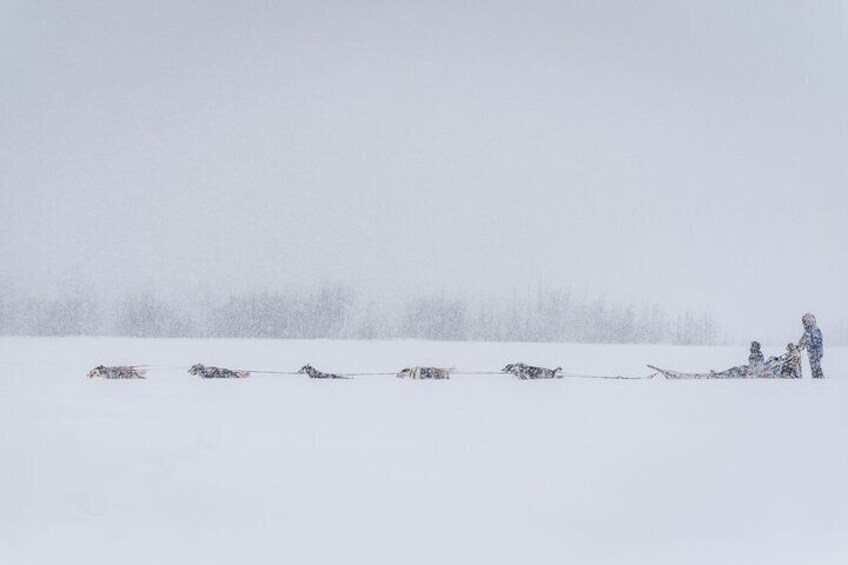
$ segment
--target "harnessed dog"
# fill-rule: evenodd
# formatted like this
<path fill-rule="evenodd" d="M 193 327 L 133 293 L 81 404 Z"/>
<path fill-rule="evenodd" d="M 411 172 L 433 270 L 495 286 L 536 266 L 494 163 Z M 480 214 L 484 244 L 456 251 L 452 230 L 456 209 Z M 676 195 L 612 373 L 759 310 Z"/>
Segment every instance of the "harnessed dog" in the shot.
<path fill-rule="evenodd" d="M 236 371 L 230 369 L 208 366 L 199 363 L 194 365 L 188 370 L 189 374 L 198 375 L 203 378 L 209 379 L 230 378 L 246 378 L 250 376 L 249 371 Z"/>
<path fill-rule="evenodd" d="M 434 379 L 438 380 L 443 379 L 450 379 L 450 375 L 451 369 L 438 368 L 434 367 L 414 367 L 412 368 L 405 368 L 396 375 L 397 378 L 428 379 Z"/>
<path fill-rule="evenodd" d="M 561 367 L 553 369 L 531 366 L 521 363 L 507 364 L 500 372 L 514 375 L 514 376 L 522 380 L 537 379 L 541 379 L 562 378 Z"/>
<path fill-rule="evenodd" d="M 135 367 L 129 366 L 109 366 L 99 365 L 91 370 L 88 374 L 88 378 L 98 377 L 106 379 L 146 379 L 146 372 Z"/>
<path fill-rule="evenodd" d="M 348 379 L 349 377 L 344 376 L 330 373 L 326 373 L 319 371 L 310 365 L 307 364 L 298 371 L 296 372 L 299 374 L 307 374 L 310 378 L 317 379 Z"/>

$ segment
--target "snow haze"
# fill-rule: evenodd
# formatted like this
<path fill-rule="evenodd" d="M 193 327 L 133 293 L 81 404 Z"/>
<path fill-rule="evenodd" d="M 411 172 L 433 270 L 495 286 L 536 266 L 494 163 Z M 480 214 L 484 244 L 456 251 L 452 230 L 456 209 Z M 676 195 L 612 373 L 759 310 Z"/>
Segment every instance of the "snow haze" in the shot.
<path fill-rule="evenodd" d="M 844 2 L 487 2 L 10 2 L 0 6 L 0 282 L 41 294 L 80 284 L 107 296 L 132 289 L 180 294 L 212 289 L 222 293 L 340 282 L 379 296 L 435 289 L 464 293 L 501 292 L 544 285 L 623 300 L 710 311 L 731 331 L 747 337 L 798 338 L 801 313 L 815 311 L 823 328 L 845 321 L 848 158 L 848 5 Z"/>

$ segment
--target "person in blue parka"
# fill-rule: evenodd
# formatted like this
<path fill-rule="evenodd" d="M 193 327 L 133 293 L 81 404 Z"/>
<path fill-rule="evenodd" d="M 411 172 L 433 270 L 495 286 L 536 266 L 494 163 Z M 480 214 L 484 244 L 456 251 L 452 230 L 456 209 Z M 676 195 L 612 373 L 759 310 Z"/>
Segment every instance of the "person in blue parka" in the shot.
<path fill-rule="evenodd" d="M 799 347 L 807 350 L 808 356 L 813 378 L 823 378 L 823 374 L 821 366 L 821 360 L 823 356 L 823 343 L 822 332 L 817 326 L 815 315 L 808 313 L 802 317 L 802 323 L 805 331 L 799 342 Z"/>

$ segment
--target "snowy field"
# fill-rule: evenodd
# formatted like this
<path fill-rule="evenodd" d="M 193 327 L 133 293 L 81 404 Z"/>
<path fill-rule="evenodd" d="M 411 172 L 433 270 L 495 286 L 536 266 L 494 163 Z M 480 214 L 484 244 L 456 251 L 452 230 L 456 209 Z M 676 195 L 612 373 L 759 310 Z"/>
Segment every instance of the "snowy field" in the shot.
<path fill-rule="evenodd" d="M 522 382 L 503 375 L 457 376 L 446 382 L 403 381 L 383 375 L 347 381 L 311 381 L 302 376 L 258 375 L 240 381 L 205 381 L 175 369 L 151 371 L 146 381 L 90 381 L 85 374 L 94 364 L 154 364 L 184 366 L 197 362 L 247 369 L 296 370 L 308 362 L 327 372 L 385 372 L 421 363 L 490 372 L 512 361 L 563 367 L 567 373 L 647 375 L 646 362 L 678 370 L 720 369 L 746 361 L 746 348 L 695 348 L 537 344 L 210 340 L 142 340 L 107 338 L 0 338 L 0 564 L 362 563 L 367 564 L 841 564 L 848 563 L 848 349 L 826 349 L 823 381 L 800 381 L 616 381 L 580 379 Z"/>

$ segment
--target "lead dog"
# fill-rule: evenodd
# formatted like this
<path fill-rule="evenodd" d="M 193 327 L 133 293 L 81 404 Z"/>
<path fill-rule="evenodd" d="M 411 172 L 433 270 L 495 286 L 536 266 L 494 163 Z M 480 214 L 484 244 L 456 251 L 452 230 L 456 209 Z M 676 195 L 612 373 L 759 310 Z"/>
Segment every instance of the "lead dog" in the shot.
<path fill-rule="evenodd" d="M 500 372 L 514 375 L 514 376 L 522 380 L 535 379 L 541 379 L 562 378 L 561 367 L 551 369 L 540 367 L 530 366 L 523 363 L 507 364 Z"/>
<path fill-rule="evenodd" d="M 208 379 L 229 378 L 246 378 L 250 376 L 249 371 L 239 371 L 223 368 L 208 366 L 199 363 L 194 365 L 188 370 L 189 374 L 202 376 L 200 377 Z"/>
<path fill-rule="evenodd" d="M 106 379 L 145 379 L 146 372 L 137 368 L 129 366 L 109 366 L 99 365 L 91 370 L 88 374 L 88 378 L 98 377 Z"/>
<path fill-rule="evenodd" d="M 450 379 L 450 369 L 431 367 L 415 367 L 411 368 L 405 368 L 396 375 L 397 378 L 428 379 Z"/>

